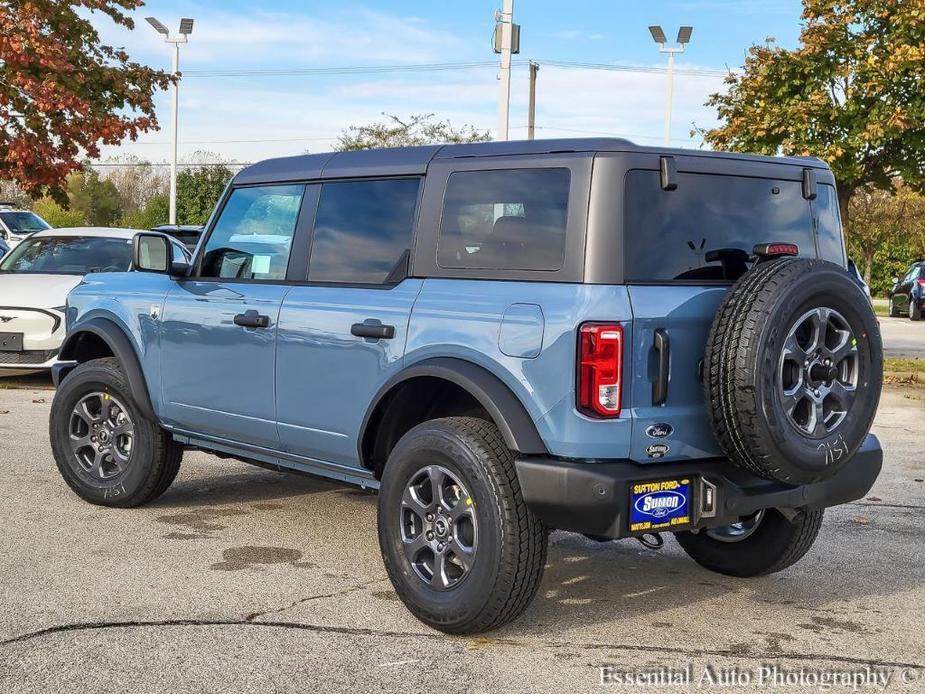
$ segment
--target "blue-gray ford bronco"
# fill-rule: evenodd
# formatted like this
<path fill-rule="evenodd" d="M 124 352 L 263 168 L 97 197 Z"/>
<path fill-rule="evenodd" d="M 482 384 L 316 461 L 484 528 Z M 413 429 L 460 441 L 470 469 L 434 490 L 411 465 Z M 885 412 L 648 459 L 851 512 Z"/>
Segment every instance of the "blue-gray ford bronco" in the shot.
<path fill-rule="evenodd" d="M 447 633 L 474 633 L 498 627 L 525 611 L 542 581 L 549 530 L 574 531 L 600 541 L 634 537 L 656 547 L 666 532 L 702 567 L 745 578 L 783 570 L 805 555 L 820 530 L 824 508 L 860 498 L 871 488 L 883 464 L 879 441 L 869 432 L 882 388 L 882 348 L 877 322 L 862 291 L 848 273 L 834 177 L 822 161 L 640 147 L 618 138 L 449 145 L 309 155 L 263 161 L 238 172 L 222 195 L 190 264 L 171 258 L 167 236 L 143 231 L 134 240 L 133 272 L 89 274 L 67 299 L 68 335 L 56 367 L 50 434 L 55 460 L 66 483 L 87 502 L 114 507 L 134 507 L 162 495 L 176 476 L 184 450 L 197 449 L 275 469 L 301 472 L 378 490 L 378 534 L 385 567 L 400 599 L 423 622 Z"/>

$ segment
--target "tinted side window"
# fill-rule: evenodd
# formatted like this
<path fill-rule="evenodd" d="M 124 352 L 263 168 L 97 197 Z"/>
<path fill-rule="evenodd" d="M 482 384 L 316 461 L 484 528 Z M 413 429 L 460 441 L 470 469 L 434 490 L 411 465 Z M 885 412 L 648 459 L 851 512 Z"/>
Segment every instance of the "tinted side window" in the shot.
<path fill-rule="evenodd" d="M 535 270 L 558 270 L 563 266 L 570 176 L 568 169 L 559 168 L 455 172 L 448 179 L 441 224 L 438 236 L 438 265 L 445 268 Z"/>
<path fill-rule="evenodd" d="M 303 185 L 275 185 L 234 189 L 212 231 L 204 252 L 201 276 L 209 278 L 280 280 L 285 279 L 289 260 L 291 245 L 304 189 Z"/>
<path fill-rule="evenodd" d="M 817 238 L 819 257 L 841 265 L 845 264 L 845 256 L 842 237 L 842 231 L 836 189 L 832 186 L 823 184 L 818 186 L 816 199 L 814 203 L 817 220 Z"/>
<path fill-rule="evenodd" d="M 801 182 L 704 174 L 679 174 L 677 190 L 662 191 L 658 172 L 637 170 L 626 175 L 624 226 L 624 270 L 627 281 L 688 280 L 734 280 L 747 270 L 747 260 L 755 244 L 779 241 L 798 244 L 801 256 L 815 257 L 816 253 L 810 204 L 802 196 Z"/>
<path fill-rule="evenodd" d="M 406 275 L 419 187 L 419 179 L 397 179 L 389 180 L 325 183 L 322 188 L 314 229 L 308 275 L 309 281 L 360 284 L 382 284 L 400 280 Z"/>

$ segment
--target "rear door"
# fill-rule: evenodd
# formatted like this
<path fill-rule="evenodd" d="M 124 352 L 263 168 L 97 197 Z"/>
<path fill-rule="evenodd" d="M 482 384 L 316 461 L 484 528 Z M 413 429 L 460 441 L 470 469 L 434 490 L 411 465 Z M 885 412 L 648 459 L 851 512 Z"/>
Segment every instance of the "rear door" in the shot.
<path fill-rule="evenodd" d="M 314 221 L 307 277 L 291 289 L 282 305 L 278 333 L 276 375 L 278 431 L 283 451 L 343 466 L 358 466 L 357 439 L 364 415 L 375 393 L 401 366 L 410 314 L 423 280 L 408 278 L 410 251 L 422 178 L 416 177 L 330 181 L 316 186 L 319 197 Z"/>
<path fill-rule="evenodd" d="M 747 258 L 755 244 L 776 241 L 796 243 L 802 256 L 815 257 L 817 253 L 810 202 L 803 197 L 800 168 L 774 167 L 778 176 L 751 177 L 682 170 L 680 164 L 675 189 L 663 189 L 658 171 L 630 170 L 625 177 L 624 233 L 625 275 L 633 311 L 632 396 L 634 422 L 631 457 L 641 462 L 714 456 L 722 454 L 712 434 L 704 399 L 701 370 L 710 325 L 730 284 L 748 268 Z"/>

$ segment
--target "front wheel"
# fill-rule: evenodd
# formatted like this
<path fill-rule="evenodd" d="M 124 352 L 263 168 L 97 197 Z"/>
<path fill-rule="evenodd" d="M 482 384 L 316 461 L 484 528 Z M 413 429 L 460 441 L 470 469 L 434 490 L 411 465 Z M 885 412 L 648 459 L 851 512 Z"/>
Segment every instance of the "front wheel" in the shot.
<path fill-rule="evenodd" d="M 815 541 L 821 526 L 823 510 L 798 512 L 791 520 L 776 509 L 764 509 L 731 525 L 694 532 L 679 532 L 674 535 L 684 551 L 701 566 L 715 572 L 736 577 L 750 577 L 766 575 L 780 571 L 794 564 L 804 556 Z"/>
<path fill-rule="evenodd" d="M 52 450 L 60 474 L 73 491 L 90 503 L 115 507 L 132 507 L 148 502 L 161 495 L 173 481 L 179 469 L 183 450 L 157 423 L 145 418 L 136 404 L 118 361 L 109 358 L 89 361 L 78 366 L 58 387 L 51 408 L 49 430 Z"/>
<path fill-rule="evenodd" d="M 433 628 L 452 634 L 471 634 L 497 628 L 519 616 L 531 602 L 539 586 L 544 567 L 547 547 L 547 530 L 524 503 L 511 453 L 495 425 L 477 418 L 451 417 L 422 423 L 402 436 L 390 455 L 383 474 L 378 503 L 378 536 L 386 570 L 399 598 L 416 617 Z"/>

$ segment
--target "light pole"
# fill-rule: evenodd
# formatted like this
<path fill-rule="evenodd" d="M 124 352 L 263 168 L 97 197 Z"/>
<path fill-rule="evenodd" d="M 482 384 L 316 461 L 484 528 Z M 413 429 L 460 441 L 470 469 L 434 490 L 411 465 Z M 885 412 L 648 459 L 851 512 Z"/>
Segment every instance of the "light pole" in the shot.
<path fill-rule="evenodd" d="M 661 26 L 649 26 L 650 34 L 655 42 L 659 44 L 659 52 L 668 54 L 667 82 L 664 131 L 664 146 L 670 146 L 670 139 L 673 92 L 673 79 L 674 57 L 676 53 L 683 53 L 690 40 L 693 28 L 689 26 L 681 26 L 678 31 L 676 42 L 678 46 L 672 47 L 667 46 L 667 39 Z"/>
<path fill-rule="evenodd" d="M 188 35 L 192 32 L 194 20 L 190 18 L 181 18 L 178 36 L 171 37 L 168 28 L 154 17 L 147 17 L 146 21 L 159 33 L 163 35 L 166 43 L 173 45 L 172 65 L 171 72 L 175 79 L 172 89 L 172 154 L 170 172 L 169 210 L 169 224 L 176 224 L 178 139 L 178 99 L 179 47 L 181 43 L 187 43 Z"/>

